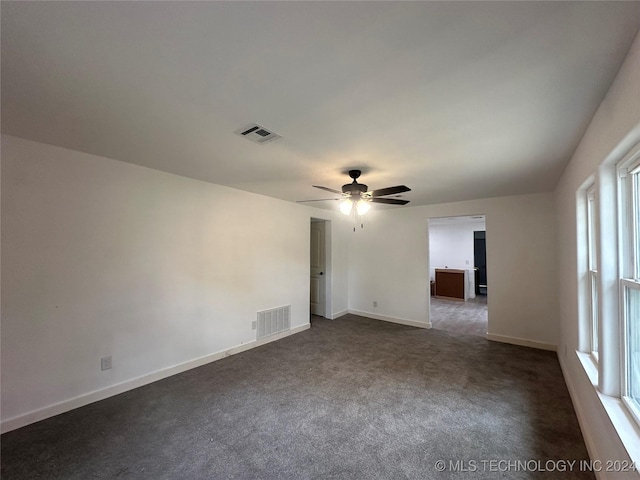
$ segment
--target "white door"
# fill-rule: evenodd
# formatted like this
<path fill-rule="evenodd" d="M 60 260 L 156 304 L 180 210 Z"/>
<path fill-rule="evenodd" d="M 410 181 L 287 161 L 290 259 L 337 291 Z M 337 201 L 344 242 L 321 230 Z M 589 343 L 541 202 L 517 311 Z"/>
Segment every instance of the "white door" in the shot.
<path fill-rule="evenodd" d="M 325 221 L 312 221 L 311 225 L 310 250 L 310 310 L 312 315 L 325 316 Z"/>

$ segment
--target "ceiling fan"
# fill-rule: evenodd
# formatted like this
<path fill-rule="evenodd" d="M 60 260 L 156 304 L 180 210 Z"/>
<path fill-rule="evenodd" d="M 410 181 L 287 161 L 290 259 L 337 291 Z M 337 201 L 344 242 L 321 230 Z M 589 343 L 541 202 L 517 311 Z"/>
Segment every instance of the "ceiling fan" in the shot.
<path fill-rule="evenodd" d="M 342 186 L 342 191 L 322 186 L 314 185 L 312 186 L 341 196 L 337 198 L 309 200 L 297 201 L 300 203 L 333 200 L 342 200 L 340 207 L 341 212 L 346 215 L 350 214 L 355 203 L 357 215 L 363 215 L 370 209 L 370 203 L 379 203 L 395 205 L 406 205 L 410 201 L 394 198 L 380 198 L 390 195 L 411 191 L 411 189 L 403 185 L 368 191 L 368 186 L 357 182 L 357 179 L 361 176 L 361 171 L 353 169 L 348 172 L 353 181 Z"/>

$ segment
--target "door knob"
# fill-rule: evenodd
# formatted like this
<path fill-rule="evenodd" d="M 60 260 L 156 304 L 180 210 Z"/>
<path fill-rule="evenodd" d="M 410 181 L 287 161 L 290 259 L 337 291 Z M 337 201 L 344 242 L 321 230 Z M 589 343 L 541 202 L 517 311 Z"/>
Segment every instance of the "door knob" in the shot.
<path fill-rule="evenodd" d="M 323 272 L 319 272 L 319 275 L 323 275 Z"/>

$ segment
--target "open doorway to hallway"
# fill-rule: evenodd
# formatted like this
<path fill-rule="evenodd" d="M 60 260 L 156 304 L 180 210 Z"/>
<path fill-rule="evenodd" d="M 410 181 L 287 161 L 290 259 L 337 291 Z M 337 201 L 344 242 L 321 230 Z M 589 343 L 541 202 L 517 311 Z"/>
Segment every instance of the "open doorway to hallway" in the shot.
<path fill-rule="evenodd" d="M 432 328 L 447 330 L 456 333 L 482 336 L 486 336 L 488 329 L 488 304 L 487 299 L 489 288 L 487 281 L 486 248 L 486 221 L 484 215 L 431 218 L 428 222 L 429 240 L 429 258 L 431 287 L 430 306 L 430 319 Z"/>

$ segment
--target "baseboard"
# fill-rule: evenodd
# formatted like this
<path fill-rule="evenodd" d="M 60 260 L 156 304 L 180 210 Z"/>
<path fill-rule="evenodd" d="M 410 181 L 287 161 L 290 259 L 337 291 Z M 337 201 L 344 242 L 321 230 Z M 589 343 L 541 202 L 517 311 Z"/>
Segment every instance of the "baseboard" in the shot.
<path fill-rule="evenodd" d="M 629 469 L 615 469 L 616 464 L 640 466 L 640 451 L 637 447 L 640 443 L 640 427 L 625 406 L 620 398 L 602 394 L 597 388 L 597 366 L 590 355 L 583 353 L 576 352 L 578 367 L 577 377 L 568 375 L 571 368 L 566 358 L 558 356 L 565 381 L 573 403 L 587 449 L 591 459 L 600 462 L 600 468 L 594 472 L 598 480 L 616 480 L 621 479 L 640 480 L 640 471 Z M 580 376 L 588 387 L 588 393 L 579 390 Z M 598 411 L 587 413 L 589 400 L 593 402 L 593 407 Z"/>
<path fill-rule="evenodd" d="M 349 313 L 349 311 L 345 309 L 341 311 L 333 313 L 331 317 L 329 318 L 334 319 L 335 319 L 340 317 Z"/>
<path fill-rule="evenodd" d="M 534 348 L 545 350 L 553 351 L 557 351 L 557 346 L 552 344 L 531 340 L 515 337 L 493 334 L 487 333 L 486 338 L 491 341 L 493 341 Z"/>
<path fill-rule="evenodd" d="M 363 311 L 353 310 L 349 309 L 348 313 L 356 315 L 389 322 L 421 328 L 424 328 L 428 329 L 432 327 L 430 322 L 421 322 L 413 320 L 391 317 Z"/>
<path fill-rule="evenodd" d="M 114 385 L 87 393 L 64 401 L 5 420 L 0 423 L 0 432 L 5 433 L 54 416 L 134 389 L 209 363 L 237 354 L 309 329 L 310 323 L 303 325 L 281 333 L 259 340 L 252 341 L 173 366 L 169 367 Z"/>
<path fill-rule="evenodd" d="M 585 416 L 581 403 L 578 398 L 572 378 L 567 373 L 564 360 L 558 354 L 558 358 L 562 373 L 575 411 L 588 454 L 591 459 L 602 458 L 597 453 L 596 445 L 590 430 L 588 427 L 589 424 Z M 597 479 L 602 479 L 601 472 L 594 472 Z"/>

